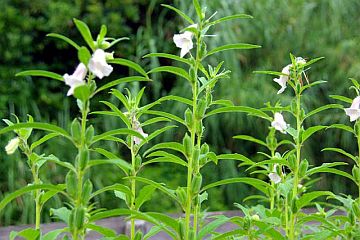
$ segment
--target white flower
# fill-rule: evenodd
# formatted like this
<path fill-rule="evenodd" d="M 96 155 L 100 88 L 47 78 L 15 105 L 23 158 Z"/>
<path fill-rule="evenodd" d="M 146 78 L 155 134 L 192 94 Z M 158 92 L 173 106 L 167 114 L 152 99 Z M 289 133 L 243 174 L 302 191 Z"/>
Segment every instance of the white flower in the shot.
<path fill-rule="evenodd" d="M 93 54 L 89 62 L 88 66 L 90 71 L 94 74 L 100 79 L 101 79 L 105 76 L 109 76 L 112 71 L 113 71 L 113 67 L 106 62 L 106 53 L 101 49 L 97 49 Z"/>
<path fill-rule="evenodd" d="M 20 141 L 21 140 L 17 137 L 16 137 L 12 139 L 8 142 L 8 143 L 5 148 L 6 153 L 9 155 L 13 154 L 17 149 L 19 145 Z"/>
<path fill-rule="evenodd" d="M 63 77 L 65 81 L 66 85 L 70 86 L 70 88 L 67 94 L 68 97 L 74 93 L 74 89 L 79 86 L 85 84 L 84 79 L 86 75 L 87 71 L 87 70 L 86 66 L 82 63 L 80 63 L 72 75 L 66 74 Z"/>
<path fill-rule="evenodd" d="M 273 183 L 277 184 L 281 182 L 281 178 L 277 173 L 277 164 L 275 164 L 274 167 L 273 172 L 269 173 L 268 176 L 272 182 L 275 182 Z"/>
<path fill-rule="evenodd" d="M 346 116 L 347 114 L 350 118 L 350 121 L 354 121 L 358 119 L 360 116 L 360 95 L 353 100 L 353 101 L 350 107 L 351 108 L 346 108 L 345 110 Z"/>
<path fill-rule="evenodd" d="M 281 87 L 281 89 L 276 93 L 278 94 L 282 93 L 286 88 L 286 85 L 289 78 L 290 72 L 290 68 L 292 65 L 290 64 L 286 66 L 282 69 L 282 73 L 286 75 L 282 75 L 278 78 L 274 78 L 273 81 L 274 81 L 280 85 Z"/>
<path fill-rule="evenodd" d="M 176 34 L 173 36 L 173 40 L 177 47 L 182 49 L 181 50 L 180 57 L 184 57 L 193 47 L 192 36 L 193 38 L 193 33 L 189 31 L 185 31 L 184 33 L 180 34 Z M 189 28 L 197 28 L 197 24 L 194 24 L 188 27 Z"/>
<path fill-rule="evenodd" d="M 295 60 L 297 64 L 302 65 L 306 64 L 306 60 L 301 57 L 297 57 Z"/>
<path fill-rule="evenodd" d="M 271 124 L 271 126 L 275 128 L 277 130 L 283 133 L 286 133 L 286 129 L 288 128 L 288 124 L 285 122 L 283 117 L 281 113 L 275 113 L 274 115 L 274 119 Z"/>
<path fill-rule="evenodd" d="M 148 137 L 148 134 L 144 133 L 143 129 L 141 127 L 139 122 L 135 117 L 134 115 L 133 120 L 133 129 L 142 135 L 144 138 Z M 137 137 L 134 137 L 134 143 L 137 145 L 141 143 L 142 141 L 143 140 Z"/>

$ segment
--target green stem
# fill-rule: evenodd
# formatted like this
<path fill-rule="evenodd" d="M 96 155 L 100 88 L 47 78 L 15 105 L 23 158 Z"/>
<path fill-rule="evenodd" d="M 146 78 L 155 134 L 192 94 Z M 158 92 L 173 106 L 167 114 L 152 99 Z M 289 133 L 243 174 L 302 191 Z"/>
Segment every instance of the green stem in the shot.
<path fill-rule="evenodd" d="M 135 208 L 136 190 L 136 183 L 135 179 L 131 178 L 131 191 L 132 193 L 130 206 L 131 210 L 136 210 Z M 136 175 L 136 169 L 135 171 L 136 166 L 135 159 L 134 142 L 133 135 L 131 138 L 131 152 L 132 170 L 132 176 L 135 177 Z M 135 239 L 135 219 L 133 218 L 131 218 L 131 232 L 130 236 L 131 240 Z"/>
<path fill-rule="evenodd" d="M 35 229 L 38 230 L 40 229 L 41 211 L 42 206 L 41 206 L 40 202 L 40 198 L 41 190 L 39 189 L 35 191 L 34 197 L 35 203 Z M 36 186 L 36 184 L 40 184 L 40 180 L 38 176 L 38 171 L 37 173 L 36 165 L 32 165 L 31 169 L 34 183 Z"/>
<path fill-rule="evenodd" d="M 356 165 L 357 165 L 358 172 L 358 176 L 360 176 L 360 128 L 358 125 L 357 129 L 358 129 L 357 133 L 357 137 L 358 149 L 359 153 L 357 154 L 359 154 Z M 360 207 L 360 182 L 357 182 L 358 188 L 358 203 Z M 355 125 L 360 123 L 356 122 Z M 359 220 L 360 222 L 360 219 Z"/>
<path fill-rule="evenodd" d="M 270 210 L 273 210 L 275 205 L 275 198 L 276 192 L 275 187 L 275 183 L 271 181 L 271 185 L 270 200 Z M 273 149 L 271 149 L 271 158 L 274 158 L 275 154 L 275 150 Z"/>

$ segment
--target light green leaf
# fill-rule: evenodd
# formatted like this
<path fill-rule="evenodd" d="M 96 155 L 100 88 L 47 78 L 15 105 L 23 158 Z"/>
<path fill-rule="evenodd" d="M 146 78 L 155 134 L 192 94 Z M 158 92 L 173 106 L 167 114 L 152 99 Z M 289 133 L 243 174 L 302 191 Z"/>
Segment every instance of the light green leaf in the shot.
<path fill-rule="evenodd" d="M 218 181 L 207 185 L 202 188 L 201 192 L 217 186 L 220 186 L 228 184 L 237 183 L 244 183 L 252 186 L 264 193 L 267 193 L 267 189 L 271 186 L 267 183 L 261 180 L 252 178 L 244 177 L 241 178 L 231 178 Z"/>
<path fill-rule="evenodd" d="M 185 20 L 191 24 L 194 24 L 193 20 L 183 12 L 180 10 L 172 6 L 165 4 L 161 4 L 161 6 L 165 7 L 174 11 L 178 14 Z"/>
<path fill-rule="evenodd" d="M 222 155 L 218 155 L 217 158 L 219 160 L 235 160 L 244 162 L 241 164 L 243 165 L 253 165 L 256 163 L 254 162 L 245 156 L 241 154 L 220 154 Z"/>
<path fill-rule="evenodd" d="M 136 131 L 129 129 L 121 128 L 123 129 L 117 129 L 111 130 L 107 132 L 94 136 L 92 144 L 94 144 L 94 143 L 104 139 L 109 136 L 120 135 L 129 135 L 137 137 L 143 140 L 145 139 L 141 134 Z"/>
<path fill-rule="evenodd" d="M 119 191 L 123 193 L 130 198 L 132 195 L 132 193 L 130 189 L 126 186 L 122 184 L 117 183 L 109 186 L 104 187 L 98 190 L 91 194 L 90 199 L 91 199 L 100 194 L 107 191 Z"/>
<path fill-rule="evenodd" d="M 338 95 L 330 95 L 331 98 L 342 101 L 343 102 L 352 104 L 350 103 L 352 103 L 352 99 L 342 96 Z"/>
<path fill-rule="evenodd" d="M 36 230 L 32 228 L 28 228 L 16 233 L 15 231 L 11 232 L 10 236 L 10 240 L 15 240 L 17 236 L 18 237 L 22 237 L 27 240 L 35 240 L 39 239 L 40 235 L 40 230 Z"/>
<path fill-rule="evenodd" d="M 199 19 L 199 22 L 203 19 L 202 12 L 200 4 L 198 0 L 193 0 L 193 4 L 195 8 L 197 15 Z"/>
<path fill-rule="evenodd" d="M 328 104 L 323 106 L 322 106 L 306 114 L 307 115 L 303 118 L 305 119 L 320 112 L 325 110 L 337 108 L 342 109 L 343 107 L 342 105 L 338 104 Z"/>
<path fill-rule="evenodd" d="M 179 117 L 176 116 L 172 114 L 165 112 L 153 110 L 147 110 L 143 112 L 147 114 L 161 116 L 175 121 L 182 124 L 182 125 L 186 126 L 186 124 L 184 120 Z"/>
<path fill-rule="evenodd" d="M 212 26 L 217 24 L 222 23 L 226 21 L 237 19 L 250 19 L 254 18 L 250 15 L 244 14 L 234 14 L 236 15 L 232 15 L 224 17 L 209 23 L 208 26 Z"/>
<path fill-rule="evenodd" d="M 77 86 L 74 91 L 74 97 L 75 97 L 83 102 L 87 101 L 89 99 L 91 92 L 90 94 L 90 89 L 88 85 L 79 85 L 81 86 Z"/>
<path fill-rule="evenodd" d="M 227 50 L 242 49 L 250 49 L 259 48 L 262 46 L 256 45 L 243 43 L 240 43 L 236 44 L 230 44 L 221 46 L 213 49 L 208 52 L 206 56 L 209 56 L 215 53 L 216 53 Z"/>
<path fill-rule="evenodd" d="M 169 162 L 174 163 L 187 167 L 187 163 L 183 160 L 175 155 L 162 151 L 157 151 L 148 155 L 147 157 L 158 157 L 147 161 L 142 164 L 145 165 L 153 163 L 164 162 Z"/>
<path fill-rule="evenodd" d="M 163 117 L 155 117 L 150 119 L 149 119 L 142 123 L 141 124 L 142 127 L 156 123 L 161 122 L 167 122 L 171 121 L 170 119 Z"/>
<path fill-rule="evenodd" d="M 297 207 L 299 210 L 308 205 L 315 199 L 322 196 L 331 196 L 335 195 L 331 192 L 329 191 L 313 191 L 315 192 L 306 193 L 301 196 L 296 202 Z"/>
<path fill-rule="evenodd" d="M 204 239 L 208 234 L 210 234 L 218 228 L 226 223 L 230 221 L 228 217 L 220 215 L 221 216 L 216 216 L 216 219 L 212 221 L 211 221 L 201 228 L 198 234 L 197 239 L 200 240 Z"/>
<path fill-rule="evenodd" d="M 120 58 L 116 58 L 112 60 L 107 61 L 109 62 L 108 63 L 116 64 L 129 67 L 130 68 L 131 68 L 142 75 L 147 78 L 149 78 L 145 70 L 138 64 L 129 60 Z"/>
<path fill-rule="evenodd" d="M 78 50 L 81 47 L 78 45 L 73 41 L 67 37 L 60 34 L 54 33 L 50 33 L 46 35 L 48 37 L 52 37 L 60 39 L 66 42 Z"/>
<path fill-rule="evenodd" d="M 175 128 L 178 126 L 172 125 L 168 126 L 166 126 L 157 130 L 152 133 L 147 137 L 146 136 L 145 141 L 142 141 L 139 145 L 138 147 L 140 148 L 145 144 L 161 134 L 166 131 L 173 128 Z"/>
<path fill-rule="evenodd" d="M 340 148 L 325 148 L 321 150 L 324 151 L 330 151 L 337 152 L 352 159 L 352 160 L 356 162 L 357 161 L 355 156 L 354 156 L 351 154 Z"/>
<path fill-rule="evenodd" d="M 40 238 L 42 239 L 40 240 L 51 240 L 58 239 L 58 236 L 62 233 L 66 231 L 65 229 L 58 229 L 51 231 L 46 234 Z"/>
<path fill-rule="evenodd" d="M 69 218 L 71 211 L 71 210 L 65 207 L 62 207 L 57 209 L 51 208 L 50 211 L 50 216 L 54 216 L 62 221 L 67 224 L 69 223 Z"/>
<path fill-rule="evenodd" d="M 142 188 L 137 196 L 135 200 L 135 207 L 136 209 L 140 209 L 141 206 L 147 201 L 151 200 L 152 195 L 153 193 L 156 189 L 157 188 L 151 185 L 147 185 L 143 187 Z"/>
<path fill-rule="evenodd" d="M 131 128 L 131 123 L 130 121 L 125 114 L 121 111 L 113 104 L 107 101 L 99 101 L 109 107 L 126 125 L 129 128 Z"/>
<path fill-rule="evenodd" d="M 234 106 L 232 107 L 223 107 L 213 110 L 206 114 L 206 117 L 208 117 L 215 114 L 222 113 L 233 113 L 240 112 L 247 113 L 252 116 L 255 116 L 266 119 L 270 121 L 273 119 L 270 117 L 265 113 L 264 112 L 257 109 L 245 106 Z"/>
<path fill-rule="evenodd" d="M 178 67 L 168 66 L 160 66 L 162 67 L 157 67 L 148 72 L 148 74 L 160 72 L 168 72 L 179 76 L 182 77 L 191 82 L 191 79 L 188 73 L 188 72 L 183 69 Z"/>
<path fill-rule="evenodd" d="M 91 32 L 88 26 L 83 22 L 79 20 L 74 18 L 74 22 L 77 28 L 81 34 L 83 38 L 88 45 L 92 50 L 95 50 L 95 47 L 94 40 L 93 40 Z"/>
<path fill-rule="evenodd" d="M 181 153 L 184 154 L 184 146 L 181 144 L 177 142 L 164 142 L 155 145 L 149 149 L 144 152 L 144 156 L 145 156 L 151 152 L 156 150 L 163 149 L 170 149 Z"/>
<path fill-rule="evenodd" d="M 131 39 L 127 37 L 123 37 L 121 38 L 115 39 L 115 40 L 111 42 L 109 46 L 108 45 L 107 49 L 110 48 L 120 42 L 125 40 L 129 40 Z"/>
<path fill-rule="evenodd" d="M 59 133 L 52 133 L 48 134 L 36 141 L 31 144 L 30 149 L 31 150 L 35 149 L 37 147 L 47 141 L 51 139 L 60 135 Z"/>
<path fill-rule="evenodd" d="M 267 147 L 267 144 L 263 141 L 255 138 L 251 136 L 245 135 L 239 135 L 235 136 L 232 138 L 244 140 L 256 143 L 264 146 Z"/>
<path fill-rule="evenodd" d="M 356 134 L 353 128 L 343 124 L 334 124 L 328 127 L 329 128 L 336 128 L 344 130 L 349 132 L 353 134 Z"/>
<path fill-rule="evenodd" d="M 97 93 L 104 90 L 118 85 L 124 83 L 139 81 L 151 81 L 151 80 L 145 77 L 139 76 L 132 76 L 130 77 L 126 77 L 114 80 L 98 88 L 95 92 L 96 93 Z"/>
<path fill-rule="evenodd" d="M 286 75 L 281 72 L 273 71 L 263 70 L 259 70 L 257 71 L 253 71 L 253 73 L 258 74 L 265 74 L 270 75 L 279 76 Z"/>
<path fill-rule="evenodd" d="M 17 123 L 10 126 L 5 127 L 0 130 L 0 135 L 8 132 L 11 131 L 24 128 L 31 128 L 43 130 L 57 133 L 69 139 L 71 139 L 71 136 L 63 129 L 57 126 L 50 124 L 46 123 L 42 123 L 35 122 L 31 123 Z"/>
<path fill-rule="evenodd" d="M 41 70 L 26 70 L 28 71 L 23 71 L 16 74 L 15 76 L 36 76 L 45 77 L 61 81 L 65 81 L 64 80 L 63 76 L 60 75 L 49 71 Z"/>
<path fill-rule="evenodd" d="M 117 235 L 116 231 L 115 231 L 112 229 L 102 226 L 97 225 L 90 223 L 89 222 L 86 226 L 86 228 L 97 232 L 101 234 L 106 237 L 116 237 Z"/>
<path fill-rule="evenodd" d="M 184 58 L 182 58 L 176 55 L 164 53 L 151 53 L 146 55 L 142 58 L 155 57 L 159 57 L 175 60 L 186 64 L 191 65 L 191 62 L 188 60 Z"/>
<path fill-rule="evenodd" d="M 327 128 L 327 126 L 312 126 L 314 127 L 310 127 L 303 132 L 302 135 L 302 143 L 304 143 L 310 136 L 319 131 L 325 128 Z"/>
<path fill-rule="evenodd" d="M 83 63 L 86 67 L 87 66 L 89 61 L 91 57 L 91 53 L 89 51 L 86 47 L 80 47 L 78 50 L 78 57 L 79 61 Z"/>

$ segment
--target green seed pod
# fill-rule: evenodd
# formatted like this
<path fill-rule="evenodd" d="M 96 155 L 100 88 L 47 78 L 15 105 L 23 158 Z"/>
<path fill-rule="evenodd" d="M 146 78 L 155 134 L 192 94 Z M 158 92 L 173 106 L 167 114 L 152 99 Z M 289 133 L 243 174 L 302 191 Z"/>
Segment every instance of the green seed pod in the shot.
<path fill-rule="evenodd" d="M 190 79 L 191 83 L 196 83 L 196 76 L 195 71 L 193 67 L 192 66 L 189 70 Z"/>
<path fill-rule="evenodd" d="M 201 121 L 196 125 L 196 132 L 198 135 L 202 135 L 204 129 L 203 124 Z"/>
<path fill-rule="evenodd" d="M 296 156 L 293 154 L 292 154 L 288 156 L 289 168 L 293 171 L 295 171 L 296 167 Z"/>
<path fill-rule="evenodd" d="M 77 187 L 77 178 L 76 174 L 72 171 L 69 171 L 67 175 L 66 176 L 66 190 L 68 194 L 74 198 L 76 197 L 77 190 L 76 185 Z"/>
<path fill-rule="evenodd" d="M 294 197 L 291 204 L 291 209 L 293 213 L 297 213 L 299 209 L 297 207 L 297 203 L 296 205 L 298 198 L 296 197 Z"/>
<path fill-rule="evenodd" d="M 195 235 L 193 230 L 191 229 L 189 232 L 189 238 L 187 239 L 195 239 L 194 235 Z"/>
<path fill-rule="evenodd" d="M 353 175 L 355 180 L 358 182 L 360 182 L 360 171 L 359 167 L 354 166 L 352 170 L 352 175 Z"/>
<path fill-rule="evenodd" d="M 191 139 L 188 134 L 185 134 L 183 141 L 184 148 L 186 156 L 189 157 L 191 156 L 192 152 L 192 143 Z"/>
<path fill-rule="evenodd" d="M 205 42 L 202 42 L 200 50 L 200 58 L 204 58 L 202 57 L 206 56 L 207 52 L 207 44 L 206 46 Z"/>
<path fill-rule="evenodd" d="M 188 107 L 185 112 L 185 116 L 183 117 L 185 117 L 185 121 L 188 128 L 191 129 L 192 127 L 193 121 L 192 116 L 192 112 Z"/>
<path fill-rule="evenodd" d="M 275 128 L 271 127 L 269 129 L 269 133 L 267 137 L 266 138 L 266 144 L 268 145 L 270 149 L 276 149 L 277 144 L 277 140 L 275 136 L 275 132 L 276 132 Z"/>
<path fill-rule="evenodd" d="M 82 170 L 85 169 L 88 163 L 90 158 L 90 154 L 88 149 L 87 148 L 83 148 L 83 150 L 82 148 L 79 154 L 79 165 Z"/>
<path fill-rule="evenodd" d="M 302 161 L 301 162 L 299 168 L 299 177 L 302 178 L 305 176 L 308 169 L 309 164 L 307 160 L 305 159 Z"/>
<path fill-rule="evenodd" d="M 209 145 L 207 143 L 203 143 L 205 144 L 202 144 L 200 152 L 202 154 L 207 154 L 209 151 Z"/>
<path fill-rule="evenodd" d="M 196 118 L 198 119 L 202 119 L 205 113 L 207 108 L 206 101 L 204 99 L 200 99 L 198 103 L 198 106 L 196 110 L 197 110 L 196 113 Z"/>
<path fill-rule="evenodd" d="M 251 220 L 247 217 L 245 218 L 244 219 L 243 228 L 244 230 L 248 230 L 250 228 L 251 224 Z"/>
<path fill-rule="evenodd" d="M 354 201 L 352 204 L 352 210 L 355 216 L 360 219 L 360 207 L 358 203 L 356 202 L 358 201 Z"/>
<path fill-rule="evenodd" d="M 91 124 L 87 129 L 85 134 L 86 144 L 89 145 L 91 144 L 94 134 L 94 128 Z"/>
<path fill-rule="evenodd" d="M 186 207 L 186 203 L 187 199 L 186 194 L 187 196 L 185 188 L 181 187 L 178 187 L 175 192 L 178 199 L 183 207 L 184 208 Z"/>
<path fill-rule="evenodd" d="M 76 143 L 80 143 L 81 139 L 81 126 L 78 120 L 76 119 L 75 118 L 71 124 L 71 135 Z"/>
<path fill-rule="evenodd" d="M 136 232 L 134 240 L 141 240 L 143 236 L 142 232 L 138 231 L 139 232 Z"/>
<path fill-rule="evenodd" d="M 74 225 L 75 219 L 74 221 L 75 217 L 75 209 L 72 209 L 69 216 L 69 224 L 70 232 L 71 232 L 73 233 L 75 229 L 75 223 Z"/>
<path fill-rule="evenodd" d="M 193 194 L 198 194 L 201 188 L 202 184 L 202 175 L 199 173 L 198 173 L 193 177 L 191 185 L 191 189 Z"/>
<path fill-rule="evenodd" d="M 142 159 L 138 154 L 135 159 L 135 169 L 138 170 L 140 169 L 142 163 Z"/>
<path fill-rule="evenodd" d="M 196 171 L 200 170 L 199 169 L 199 162 L 200 150 L 198 146 L 195 146 L 194 150 L 193 151 L 192 157 L 193 169 Z"/>
<path fill-rule="evenodd" d="M 88 178 L 85 183 L 83 187 L 82 196 L 82 203 L 85 205 L 87 205 L 89 201 L 93 188 L 93 186 L 90 180 Z"/>
<path fill-rule="evenodd" d="M 182 221 L 179 223 L 179 227 L 180 239 L 186 239 L 185 236 L 185 229 L 186 229 L 184 221 Z"/>
<path fill-rule="evenodd" d="M 80 207 L 75 209 L 74 224 L 77 229 L 82 229 L 84 225 L 84 223 L 86 211 L 84 207 Z"/>
<path fill-rule="evenodd" d="M 212 97 L 211 93 L 210 93 L 206 95 L 206 101 L 207 107 L 208 105 L 209 107 L 212 102 Z"/>

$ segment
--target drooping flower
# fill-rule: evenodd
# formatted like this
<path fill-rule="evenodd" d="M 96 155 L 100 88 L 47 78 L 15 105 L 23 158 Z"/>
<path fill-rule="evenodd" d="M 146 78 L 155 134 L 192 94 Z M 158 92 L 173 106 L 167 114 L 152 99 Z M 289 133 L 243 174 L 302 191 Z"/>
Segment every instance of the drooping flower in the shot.
<path fill-rule="evenodd" d="M 148 137 L 148 134 L 145 133 L 141 127 L 140 123 L 134 116 L 133 118 L 133 129 L 139 133 L 145 138 Z M 134 143 L 137 145 L 141 143 L 142 141 L 142 139 L 135 136 L 134 137 Z"/>
<path fill-rule="evenodd" d="M 80 63 L 72 75 L 66 74 L 63 77 L 65 81 L 66 85 L 70 86 L 70 88 L 67 93 L 67 96 L 69 96 L 73 94 L 76 87 L 85 84 L 84 79 L 86 75 L 87 71 L 87 70 L 86 66 L 82 63 Z"/>
<path fill-rule="evenodd" d="M 281 182 L 281 177 L 278 175 L 277 170 L 278 165 L 276 164 L 275 163 L 274 168 L 272 172 L 268 174 L 268 176 L 272 182 L 275 182 L 273 183 L 277 184 Z"/>
<path fill-rule="evenodd" d="M 17 149 L 19 145 L 20 141 L 21 140 L 17 137 L 16 137 L 12 139 L 8 142 L 8 143 L 5 148 L 6 153 L 9 155 L 13 154 Z"/>
<path fill-rule="evenodd" d="M 303 65 L 306 64 L 306 60 L 305 59 L 301 57 L 297 57 L 295 60 L 297 64 Z"/>
<path fill-rule="evenodd" d="M 271 124 L 271 126 L 275 128 L 277 130 L 283 133 L 286 133 L 286 129 L 288 128 L 288 124 L 285 121 L 281 113 L 275 113 L 274 115 L 274 119 Z"/>
<path fill-rule="evenodd" d="M 190 31 L 185 31 L 184 33 L 180 34 L 176 34 L 173 36 L 173 40 L 177 47 L 180 48 L 181 48 L 180 57 L 184 57 L 193 47 L 193 45 L 192 38 L 194 34 Z M 197 24 L 192 24 L 194 25 L 189 26 L 189 28 L 197 28 Z"/>
<path fill-rule="evenodd" d="M 278 78 L 274 78 L 273 81 L 274 81 L 280 85 L 281 87 L 281 89 L 276 93 L 278 94 L 283 93 L 286 88 L 287 81 L 289 80 L 290 70 L 291 64 L 290 64 L 286 66 L 282 69 L 282 74 L 286 74 L 284 75 L 282 75 Z"/>
<path fill-rule="evenodd" d="M 350 118 L 350 121 L 356 121 L 360 116 L 360 96 L 357 96 L 352 102 L 350 108 L 346 108 L 345 110 L 346 116 L 347 114 Z"/>
<path fill-rule="evenodd" d="M 97 49 L 93 54 L 89 62 L 88 66 L 90 71 L 100 79 L 101 79 L 105 76 L 109 76 L 112 71 L 113 71 L 113 67 L 106 62 L 106 53 L 101 49 Z"/>

